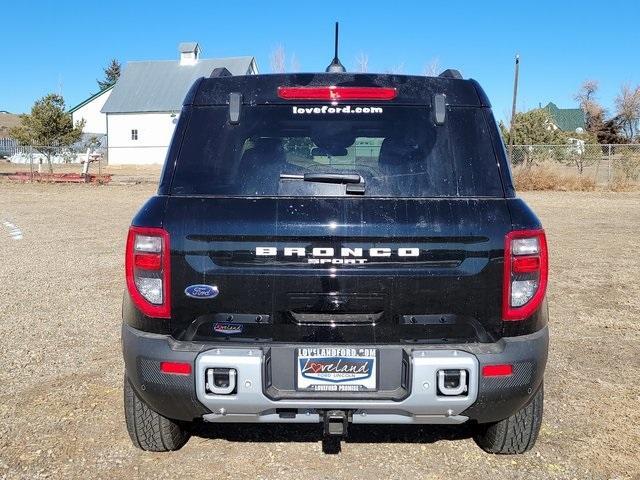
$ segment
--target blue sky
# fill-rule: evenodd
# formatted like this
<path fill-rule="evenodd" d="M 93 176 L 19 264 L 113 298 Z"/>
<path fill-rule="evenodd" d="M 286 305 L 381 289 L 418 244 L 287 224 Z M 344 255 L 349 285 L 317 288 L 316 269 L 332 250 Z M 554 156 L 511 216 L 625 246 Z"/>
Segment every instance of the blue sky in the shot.
<path fill-rule="evenodd" d="M 70 107 L 97 91 L 96 80 L 111 57 L 121 61 L 176 58 L 179 41 L 199 41 L 205 57 L 256 55 L 260 71 L 270 72 L 269 53 L 281 43 L 289 56 L 294 53 L 302 71 L 322 71 L 332 58 L 332 30 L 335 19 L 341 22 L 341 60 L 349 70 L 355 69 L 356 58 L 361 51 L 369 56 L 369 71 L 383 71 L 401 66 L 405 73 L 419 74 L 436 58 L 442 68 L 459 68 L 465 77 L 475 77 L 486 89 L 498 118 L 505 118 L 510 110 L 513 76 L 513 57 L 517 51 L 521 56 L 521 79 L 518 109 L 529 109 L 552 100 L 561 107 L 574 107 L 573 94 L 584 79 L 593 78 L 601 82 L 600 100 L 610 109 L 621 83 L 640 84 L 640 1 L 592 1 L 571 2 L 549 1 L 522 2 L 332 1 L 311 2 L 197 1 L 181 2 L 149 1 L 53 2 L 53 1 L 2 2 L 2 41 L 0 47 L 0 109 L 18 113 L 28 111 L 34 100 L 48 93 L 61 91 Z"/>

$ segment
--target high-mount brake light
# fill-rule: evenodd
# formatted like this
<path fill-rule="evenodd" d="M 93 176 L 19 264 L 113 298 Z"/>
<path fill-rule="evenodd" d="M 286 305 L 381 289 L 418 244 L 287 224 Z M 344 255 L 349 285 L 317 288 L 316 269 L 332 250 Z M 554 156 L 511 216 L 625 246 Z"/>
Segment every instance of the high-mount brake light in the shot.
<path fill-rule="evenodd" d="M 278 88 L 278 96 L 283 99 L 288 100 L 317 100 L 321 101 L 362 100 L 377 100 L 384 101 L 393 100 L 397 95 L 397 89 L 389 87 L 349 87 L 331 86 L 309 87 L 290 87 L 282 86 Z"/>
<path fill-rule="evenodd" d="M 170 304 L 170 255 L 169 234 L 162 228 L 141 227 L 131 226 L 128 235 L 126 249 L 125 267 L 127 288 L 133 302 L 144 315 L 155 318 L 169 318 L 171 313 Z"/>
<path fill-rule="evenodd" d="M 541 230 L 521 230 L 509 232 L 505 238 L 503 293 L 502 317 L 504 321 L 516 321 L 525 319 L 533 314 L 540 306 L 545 296 L 548 278 L 548 253 L 545 232 Z"/>

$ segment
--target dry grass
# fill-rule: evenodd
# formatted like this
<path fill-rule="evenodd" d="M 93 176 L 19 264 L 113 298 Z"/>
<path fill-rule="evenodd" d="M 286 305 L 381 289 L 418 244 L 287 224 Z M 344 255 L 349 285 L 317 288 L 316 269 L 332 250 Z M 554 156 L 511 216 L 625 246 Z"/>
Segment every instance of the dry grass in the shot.
<path fill-rule="evenodd" d="M 564 172 L 550 164 L 541 164 L 541 165 L 529 167 L 518 167 L 513 170 L 514 181 L 517 190 L 522 191 L 594 191 L 596 187 L 596 183 L 593 177 Z"/>
<path fill-rule="evenodd" d="M 627 192 L 635 190 L 639 187 L 623 175 L 616 175 L 608 185 L 608 190 L 615 192 Z"/>

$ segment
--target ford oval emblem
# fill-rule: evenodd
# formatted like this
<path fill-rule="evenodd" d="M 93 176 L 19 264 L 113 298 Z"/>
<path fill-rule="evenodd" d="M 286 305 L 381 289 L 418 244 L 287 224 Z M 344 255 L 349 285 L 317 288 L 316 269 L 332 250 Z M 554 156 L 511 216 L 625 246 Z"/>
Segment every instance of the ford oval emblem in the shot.
<path fill-rule="evenodd" d="M 189 297 L 199 299 L 206 299 L 215 298 L 219 294 L 219 290 L 217 286 L 204 285 L 198 284 L 200 285 L 192 285 L 188 286 L 185 290 L 185 294 Z"/>

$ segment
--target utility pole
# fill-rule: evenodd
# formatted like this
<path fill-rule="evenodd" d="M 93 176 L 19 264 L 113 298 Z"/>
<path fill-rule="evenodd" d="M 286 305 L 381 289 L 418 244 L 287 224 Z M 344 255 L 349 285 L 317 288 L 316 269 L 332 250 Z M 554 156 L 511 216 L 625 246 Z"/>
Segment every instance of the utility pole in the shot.
<path fill-rule="evenodd" d="M 510 127 L 509 155 L 511 162 L 512 160 L 512 153 L 513 147 L 515 140 L 515 127 L 516 107 L 518 86 L 519 74 L 519 54 L 516 54 L 515 59 L 515 71 L 514 86 L 512 107 Z"/>

